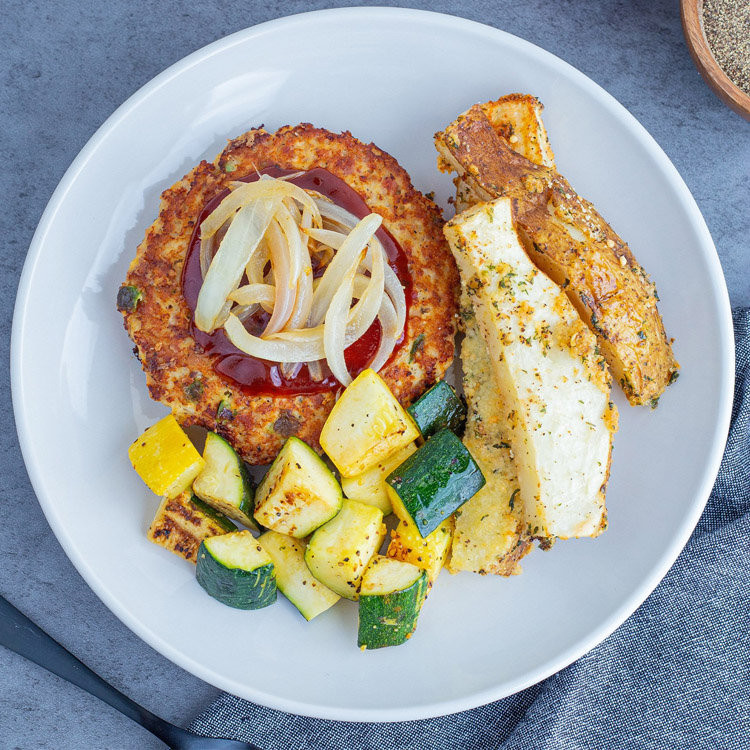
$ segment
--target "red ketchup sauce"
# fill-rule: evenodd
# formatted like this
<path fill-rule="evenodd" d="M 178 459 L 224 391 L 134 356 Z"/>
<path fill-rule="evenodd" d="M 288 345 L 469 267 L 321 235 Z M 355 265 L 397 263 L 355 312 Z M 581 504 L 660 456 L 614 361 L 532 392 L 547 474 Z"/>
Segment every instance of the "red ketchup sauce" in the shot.
<path fill-rule="evenodd" d="M 284 378 L 277 363 L 256 358 L 243 352 L 233 345 L 221 328 L 209 334 L 199 330 L 191 319 L 191 334 L 198 346 L 213 358 L 213 367 L 218 374 L 240 386 L 246 393 L 257 394 L 282 393 L 286 395 L 310 394 L 336 390 L 341 386 L 324 361 L 320 361 L 324 378 L 318 382 L 312 381 L 306 364 L 302 365 L 292 379 Z M 291 180 L 301 188 L 317 191 L 359 218 L 372 213 L 361 196 L 344 181 L 322 168 L 314 168 Z M 200 269 L 200 225 L 229 193 L 227 188 L 206 203 L 199 216 L 192 234 L 182 274 L 182 292 L 188 306 L 194 314 L 202 281 Z M 377 318 L 363 336 L 345 350 L 345 359 L 350 374 L 354 377 L 367 367 L 377 351 L 381 336 L 381 327 Z M 407 306 L 407 326 L 411 289 L 411 282 L 406 255 L 391 235 L 382 226 L 376 233 L 385 250 L 389 263 L 404 287 Z M 262 310 L 245 323 L 248 330 L 255 335 L 260 335 L 270 317 Z M 271 167 L 260 171 L 277 178 L 296 171 Z M 255 174 L 237 179 L 247 182 L 256 181 L 260 175 Z M 394 353 L 404 344 L 405 330 L 394 348 Z"/>

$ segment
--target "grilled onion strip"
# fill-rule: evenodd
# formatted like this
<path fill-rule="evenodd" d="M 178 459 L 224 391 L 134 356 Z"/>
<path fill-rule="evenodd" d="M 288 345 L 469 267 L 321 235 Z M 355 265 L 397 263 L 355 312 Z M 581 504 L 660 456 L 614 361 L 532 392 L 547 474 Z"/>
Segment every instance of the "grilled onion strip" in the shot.
<path fill-rule="evenodd" d="M 383 218 L 373 213 L 360 219 L 315 191 L 307 191 L 286 180 L 263 175 L 255 183 L 233 182 L 230 192 L 200 226 L 201 237 L 200 264 L 204 280 L 196 305 L 195 320 L 197 327 L 209 333 L 222 325 L 230 341 L 240 350 L 255 357 L 279 363 L 282 376 L 292 380 L 305 362 L 312 380 L 321 380 L 323 360 L 339 382 L 346 386 L 351 380 L 345 360 L 345 349 L 356 341 L 378 320 L 381 328 L 380 345 L 370 366 L 377 371 L 387 362 L 405 325 L 406 311 L 404 291 L 376 235 Z M 270 316 L 260 337 L 250 333 L 244 324 L 261 309 Z M 312 256 L 327 259 L 321 277 L 314 280 Z"/>

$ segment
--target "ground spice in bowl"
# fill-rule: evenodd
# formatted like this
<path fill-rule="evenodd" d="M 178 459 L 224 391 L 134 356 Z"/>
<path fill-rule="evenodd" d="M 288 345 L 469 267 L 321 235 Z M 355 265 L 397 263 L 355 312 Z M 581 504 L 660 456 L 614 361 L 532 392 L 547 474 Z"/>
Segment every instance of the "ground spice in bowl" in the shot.
<path fill-rule="evenodd" d="M 705 36 L 712 53 L 718 64 L 735 85 L 750 96 L 750 2 L 746 0 L 704 0 L 702 19 Z"/>

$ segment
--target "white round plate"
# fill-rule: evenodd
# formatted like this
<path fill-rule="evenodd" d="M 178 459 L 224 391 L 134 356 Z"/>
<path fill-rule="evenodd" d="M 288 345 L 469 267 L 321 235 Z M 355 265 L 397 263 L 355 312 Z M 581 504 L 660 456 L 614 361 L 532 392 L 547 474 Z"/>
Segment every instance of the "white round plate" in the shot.
<path fill-rule="evenodd" d="M 111 610 L 151 646 L 193 674 L 227 691 L 276 709 L 331 719 L 382 721 L 423 718 L 471 708 L 525 688 L 566 666 L 605 638 L 647 597 L 677 557 L 700 515 L 717 472 L 729 422 L 733 372 L 733 342 L 728 297 L 714 246 L 694 201 L 670 161 L 632 116 L 596 84 L 551 54 L 501 31 L 449 16 L 400 9 L 358 8 L 293 16 L 242 31 L 194 53 L 155 78 L 114 113 L 80 153 L 52 197 L 29 250 L 15 312 L 12 347 L 13 398 L 21 446 L 36 493 L 53 530 L 80 573 Z M 433 191 L 448 214 L 451 180 L 437 171 L 432 135 L 474 103 L 512 92 L 531 92 L 545 103 L 545 120 L 561 171 L 629 243 L 660 289 L 662 311 L 683 370 L 656 410 L 630 408 L 618 392 L 622 426 L 616 437 L 608 499 L 610 528 L 600 539 L 561 542 L 546 554 L 536 550 L 524 561 L 524 574 L 508 579 L 443 573 L 426 603 L 414 638 L 405 646 L 363 653 L 356 646 L 356 606 L 345 601 L 308 625 L 286 600 L 259 612 L 234 611 L 211 600 L 196 583 L 192 566 L 147 541 L 144 534 L 159 502 L 137 478 L 126 457 L 130 441 L 166 411 L 148 399 L 144 377 L 115 308 L 116 293 L 145 230 L 157 214 L 160 194 L 203 158 L 213 159 L 227 140 L 263 122 L 268 129 L 304 121 L 373 142 L 399 159 L 421 191 Z"/>

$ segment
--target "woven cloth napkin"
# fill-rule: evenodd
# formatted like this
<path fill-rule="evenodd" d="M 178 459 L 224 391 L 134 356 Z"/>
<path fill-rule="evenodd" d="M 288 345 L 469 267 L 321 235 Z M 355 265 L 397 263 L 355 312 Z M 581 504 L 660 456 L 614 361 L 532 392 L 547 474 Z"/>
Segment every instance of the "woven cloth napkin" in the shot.
<path fill-rule="evenodd" d="M 265 750 L 560 750 L 633 748 L 739 750 L 750 749 L 750 308 L 734 311 L 737 363 L 734 406 L 728 444 L 713 492 L 693 535 L 668 574 L 642 606 L 611 636 L 575 663 L 533 687 L 502 700 L 468 711 L 430 720 L 371 724 L 316 720 L 267 709 L 230 695 L 223 695 L 192 723 L 191 729 L 202 735 L 231 737 L 253 742 Z"/>

